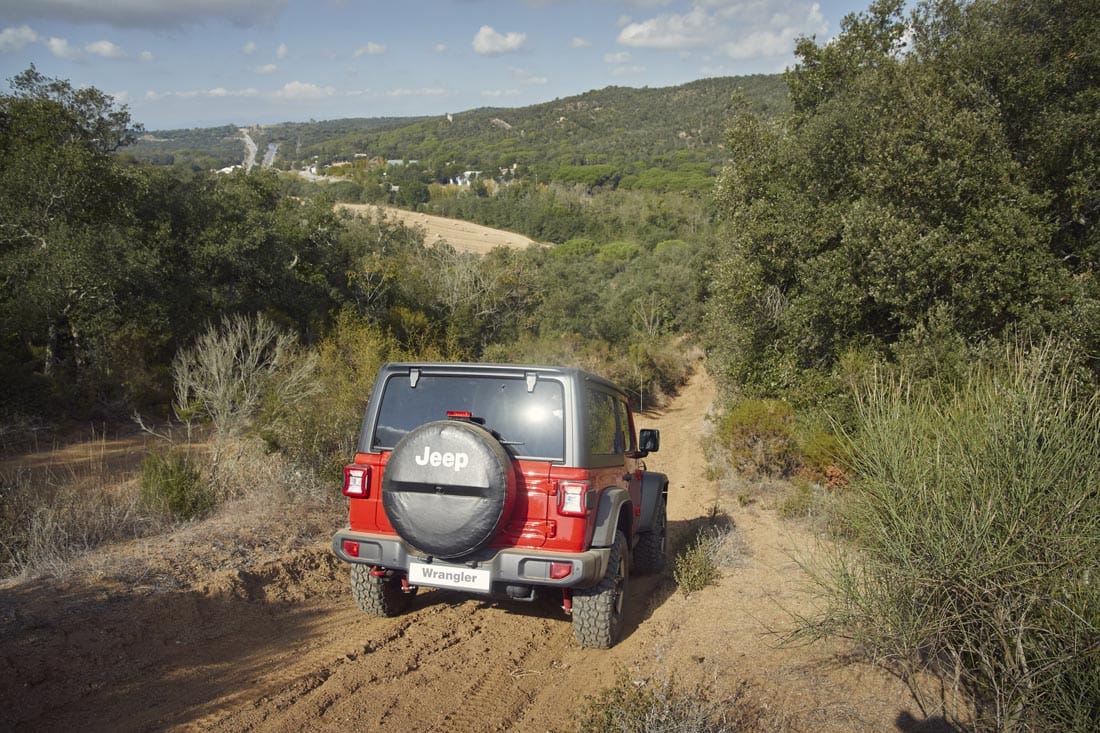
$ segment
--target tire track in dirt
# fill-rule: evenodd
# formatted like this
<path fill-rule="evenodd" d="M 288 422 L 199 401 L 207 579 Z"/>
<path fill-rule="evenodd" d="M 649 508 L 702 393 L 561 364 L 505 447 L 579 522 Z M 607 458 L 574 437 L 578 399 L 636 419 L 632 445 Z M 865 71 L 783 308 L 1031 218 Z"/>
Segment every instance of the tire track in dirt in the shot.
<path fill-rule="evenodd" d="M 667 576 L 631 578 L 625 638 L 611 650 L 580 649 L 574 644 L 570 621 L 551 600 L 532 603 L 486 601 L 443 590 L 423 589 L 405 615 L 388 619 L 365 616 L 352 600 L 347 569 L 334 561 L 325 540 L 271 542 L 273 527 L 296 527 L 281 509 L 230 532 L 207 521 L 168 536 L 112 550 L 141 569 L 134 576 L 0 585 L 0 729 L 110 731 L 144 730 L 288 733 L 370 730 L 426 733 L 506 730 L 535 733 L 571 731 L 584 697 L 613 684 L 623 669 L 636 681 L 673 672 L 686 682 L 709 679 L 727 692 L 746 679 L 785 723 L 773 730 L 888 731 L 913 706 L 902 684 L 867 666 L 845 667 L 837 661 L 851 651 L 839 645 L 802 649 L 777 649 L 771 630 L 786 620 L 785 610 L 806 602 L 794 590 L 803 574 L 790 553 L 813 546 L 806 529 L 782 524 L 771 509 L 756 504 L 730 510 L 747 547 L 744 565 L 729 569 L 719 585 L 685 598 Z M 669 405 L 638 420 L 662 431 L 662 449 L 648 460 L 650 469 L 668 473 L 670 536 L 690 532 L 720 499 L 717 484 L 707 477 L 702 448 L 714 386 L 700 370 Z M 315 521 L 327 531 L 340 523 L 339 511 Z"/>
<path fill-rule="evenodd" d="M 281 674 L 282 681 L 248 706 L 203 721 L 203 727 L 226 731 L 342 730 L 350 721 L 364 730 L 470 731 L 509 728 L 527 705 L 542 667 L 557 656 L 555 650 L 571 644 L 571 631 L 567 620 L 548 618 L 551 610 L 538 604 L 499 604 L 469 599 L 444 591 L 428 591 L 417 596 L 413 610 L 395 619 L 378 619 L 355 613 L 348 617 L 350 642 L 342 649 L 330 647 L 328 658 L 319 667 L 315 653 Z"/>

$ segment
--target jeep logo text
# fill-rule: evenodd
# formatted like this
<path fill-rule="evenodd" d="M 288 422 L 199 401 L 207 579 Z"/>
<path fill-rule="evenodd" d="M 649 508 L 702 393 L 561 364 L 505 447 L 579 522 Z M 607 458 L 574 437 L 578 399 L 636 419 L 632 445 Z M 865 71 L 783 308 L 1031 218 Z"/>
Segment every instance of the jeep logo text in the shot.
<path fill-rule="evenodd" d="M 423 454 L 415 456 L 415 462 L 421 466 L 443 467 L 452 468 L 457 472 L 461 470 L 469 465 L 469 457 L 467 453 L 461 452 L 457 453 L 432 451 L 431 446 L 425 446 Z"/>

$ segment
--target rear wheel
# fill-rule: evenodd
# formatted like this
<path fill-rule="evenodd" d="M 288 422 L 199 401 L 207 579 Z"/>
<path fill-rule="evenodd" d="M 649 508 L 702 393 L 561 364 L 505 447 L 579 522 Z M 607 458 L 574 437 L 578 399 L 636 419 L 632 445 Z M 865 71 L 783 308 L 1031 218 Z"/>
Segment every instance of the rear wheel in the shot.
<path fill-rule="evenodd" d="M 370 566 L 354 563 L 351 568 L 351 584 L 352 594 L 358 606 L 368 614 L 381 617 L 390 617 L 398 615 L 407 609 L 416 589 L 407 593 L 403 590 L 400 576 L 395 573 L 388 572 L 380 576 L 372 575 Z"/>
<path fill-rule="evenodd" d="M 606 573 L 598 584 L 590 588 L 574 590 L 572 600 L 572 622 L 576 641 L 580 646 L 590 648 L 609 648 L 619 640 L 624 625 L 628 572 L 628 547 L 625 535 L 618 530 L 611 552 Z"/>

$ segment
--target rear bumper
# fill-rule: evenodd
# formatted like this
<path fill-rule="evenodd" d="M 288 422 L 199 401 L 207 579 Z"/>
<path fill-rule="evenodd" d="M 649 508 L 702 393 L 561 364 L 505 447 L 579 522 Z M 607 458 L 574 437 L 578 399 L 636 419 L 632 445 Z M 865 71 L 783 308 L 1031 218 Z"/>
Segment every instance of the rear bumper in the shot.
<path fill-rule="evenodd" d="M 396 536 L 357 532 L 345 528 L 333 536 L 333 550 L 337 557 L 345 562 L 364 564 L 407 573 L 410 561 L 428 562 L 441 568 L 474 568 L 489 571 L 494 592 L 503 592 L 504 586 L 515 585 L 531 585 L 574 588 L 594 585 L 605 575 L 611 548 L 595 548 L 579 553 L 551 552 L 520 548 L 487 548 L 457 562 L 427 559 Z M 568 563 L 571 567 L 569 574 L 561 578 L 550 578 L 551 563 Z M 358 548 L 358 556 L 349 554 L 344 544 L 348 542 L 355 543 Z"/>

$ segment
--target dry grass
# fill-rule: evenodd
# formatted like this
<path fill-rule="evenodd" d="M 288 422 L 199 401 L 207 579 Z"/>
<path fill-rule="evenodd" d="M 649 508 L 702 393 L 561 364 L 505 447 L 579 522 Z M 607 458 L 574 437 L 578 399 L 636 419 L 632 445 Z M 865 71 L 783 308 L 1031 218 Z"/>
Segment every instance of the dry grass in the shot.
<path fill-rule="evenodd" d="M 700 685 L 685 688 L 674 678 L 657 678 L 646 680 L 633 680 L 623 671 L 614 685 L 587 699 L 577 729 L 581 733 L 745 733 L 780 730 L 768 718 L 766 707 L 751 700 L 747 685 L 742 683 L 732 695 L 724 696 L 717 693 L 715 687 Z"/>
<path fill-rule="evenodd" d="M 99 436 L 77 450 L 70 447 L 50 452 L 50 461 L 27 460 L 23 465 L 11 460 L 0 473 L 0 572 L 4 576 L 63 575 L 73 557 L 104 544 L 142 535 L 160 528 L 160 522 L 142 506 L 138 496 L 136 472 L 129 461 L 118 461 L 104 436 Z"/>
<path fill-rule="evenodd" d="M 176 517 L 142 495 L 142 458 L 165 447 L 167 441 L 141 436 L 124 439 L 108 439 L 103 433 L 46 452 L 30 452 L 0 465 L 0 577 L 66 576 L 71 570 L 75 560 L 100 547 L 168 531 L 177 526 Z M 219 512 L 239 512 L 249 507 L 291 502 L 325 505 L 338 499 L 338 479 L 295 468 L 282 455 L 267 453 L 258 438 L 240 437 L 224 441 L 219 478 L 214 496 Z M 173 447 L 172 451 L 186 455 L 197 468 L 202 481 L 211 488 L 206 442 Z"/>

